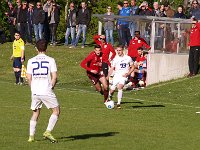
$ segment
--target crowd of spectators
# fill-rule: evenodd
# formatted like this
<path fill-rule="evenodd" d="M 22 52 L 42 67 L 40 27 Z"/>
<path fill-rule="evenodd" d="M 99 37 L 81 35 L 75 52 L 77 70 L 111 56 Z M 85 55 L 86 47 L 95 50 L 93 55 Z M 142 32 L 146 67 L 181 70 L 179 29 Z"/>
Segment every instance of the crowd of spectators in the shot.
<path fill-rule="evenodd" d="M 33 44 L 33 32 L 36 41 L 43 38 L 51 43 L 51 45 L 56 45 L 57 41 L 57 35 L 56 33 L 58 25 L 60 21 L 60 11 L 61 7 L 53 0 L 46 0 L 43 5 L 41 2 L 37 2 L 36 5 L 33 3 L 29 3 L 26 1 L 16 0 L 16 4 L 8 1 L 8 11 L 4 13 L 7 17 L 7 21 L 9 26 L 10 38 L 12 42 L 14 39 L 14 33 L 17 29 L 21 34 L 23 40 L 28 44 Z M 150 7 L 147 1 L 143 1 L 140 5 L 136 5 L 136 0 L 127 1 L 129 0 L 124 0 L 123 2 L 119 1 L 117 4 L 118 12 L 116 15 L 123 16 L 134 16 L 132 15 L 147 16 L 165 17 L 176 18 L 181 18 L 185 19 L 193 17 L 199 20 L 200 18 L 200 8 L 198 0 L 193 0 L 190 8 L 187 13 L 182 5 L 178 6 L 177 10 L 172 9 L 169 2 L 160 3 L 155 1 L 153 4 L 153 8 Z M 91 18 L 91 11 L 87 7 L 86 2 L 82 2 L 80 7 L 76 8 L 75 4 L 72 1 L 69 5 L 69 8 L 66 12 L 66 22 L 65 45 L 69 45 L 71 49 L 72 48 L 76 47 L 81 36 L 83 34 L 81 47 L 84 48 L 86 40 L 86 35 L 87 31 Z M 119 44 L 124 46 L 128 46 L 130 41 L 133 37 L 138 25 L 136 21 L 126 21 L 123 19 L 118 19 L 116 23 L 115 20 L 112 16 L 114 15 L 111 6 L 107 6 L 107 11 L 105 10 L 107 16 L 104 20 L 104 29 L 106 37 L 106 41 L 114 45 L 114 35 L 113 37 L 114 30 L 116 27 L 118 35 L 117 40 Z M 160 36 L 162 36 L 162 31 L 159 32 Z"/>

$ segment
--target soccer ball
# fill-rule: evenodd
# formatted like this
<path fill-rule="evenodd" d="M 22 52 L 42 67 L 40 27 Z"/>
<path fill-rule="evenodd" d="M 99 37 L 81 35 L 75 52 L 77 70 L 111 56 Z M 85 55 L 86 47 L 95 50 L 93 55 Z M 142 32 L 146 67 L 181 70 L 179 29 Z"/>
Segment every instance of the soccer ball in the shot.
<path fill-rule="evenodd" d="M 106 102 L 106 107 L 109 109 L 113 109 L 114 107 L 114 101 L 110 100 L 111 101 Z"/>

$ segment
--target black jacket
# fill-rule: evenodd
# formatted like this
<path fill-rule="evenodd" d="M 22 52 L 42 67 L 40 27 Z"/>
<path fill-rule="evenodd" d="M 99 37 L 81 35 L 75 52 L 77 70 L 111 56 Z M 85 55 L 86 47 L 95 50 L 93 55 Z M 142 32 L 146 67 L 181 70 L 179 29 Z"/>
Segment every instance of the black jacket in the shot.
<path fill-rule="evenodd" d="M 35 10 L 34 8 L 33 17 L 33 24 L 34 24 L 38 25 L 39 23 L 44 24 L 45 18 L 45 13 L 43 9 L 41 7 L 40 9 L 36 8 Z"/>
<path fill-rule="evenodd" d="M 57 25 L 60 21 L 60 12 L 59 8 L 56 8 L 54 11 L 54 15 L 55 23 L 57 23 Z M 50 23 L 51 17 L 51 12 L 50 15 L 48 18 L 48 19 Z"/>
<path fill-rule="evenodd" d="M 174 14 L 174 18 L 178 18 L 187 19 L 187 16 L 183 13 L 178 13 L 178 12 Z"/>
<path fill-rule="evenodd" d="M 67 28 L 71 27 L 75 27 L 76 25 L 76 10 L 74 9 L 75 10 L 70 10 L 69 8 L 67 19 L 66 20 Z"/>
<path fill-rule="evenodd" d="M 81 24 L 86 25 L 88 26 L 91 19 L 91 15 L 89 10 L 90 9 L 86 8 L 83 13 L 82 9 L 79 9 L 77 15 L 77 24 Z"/>

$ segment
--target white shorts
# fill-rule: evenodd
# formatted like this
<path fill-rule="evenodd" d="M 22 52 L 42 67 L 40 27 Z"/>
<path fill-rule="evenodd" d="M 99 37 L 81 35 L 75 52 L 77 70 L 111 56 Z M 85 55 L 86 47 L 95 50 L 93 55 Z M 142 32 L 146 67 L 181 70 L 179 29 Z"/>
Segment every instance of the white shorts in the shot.
<path fill-rule="evenodd" d="M 56 95 L 53 93 L 46 95 L 34 95 L 36 94 L 32 95 L 31 109 L 34 110 L 41 108 L 42 108 L 43 103 L 48 109 L 50 108 L 54 108 L 58 106 L 59 106 L 59 104 L 57 100 Z"/>
<path fill-rule="evenodd" d="M 114 89 L 116 88 L 118 84 L 120 84 L 124 85 L 127 80 L 127 78 L 122 76 L 123 75 L 114 75 L 113 79 L 113 83 L 111 87 L 112 90 L 116 90 Z"/>

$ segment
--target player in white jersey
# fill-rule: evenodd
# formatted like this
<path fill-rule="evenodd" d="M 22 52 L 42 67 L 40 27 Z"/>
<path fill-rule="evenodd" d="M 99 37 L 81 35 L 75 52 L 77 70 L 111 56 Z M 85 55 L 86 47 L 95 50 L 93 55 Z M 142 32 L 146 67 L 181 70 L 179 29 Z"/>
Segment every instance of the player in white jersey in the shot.
<path fill-rule="evenodd" d="M 56 96 L 53 91 L 54 86 L 55 87 L 57 79 L 57 69 L 56 64 L 54 59 L 46 55 L 45 55 L 47 47 L 47 42 L 44 40 L 39 40 L 36 44 L 38 55 L 30 59 L 29 60 L 27 66 L 27 76 L 28 82 L 31 88 L 32 98 L 31 109 L 33 110 L 33 114 L 30 121 L 30 133 L 29 137 L 28 142 L 33 142 L 34 140 L 34 136 L 36 128 L 37 121 L 39 117 L 41 107 L 42 107 L 43 103 L 47 108 L 52 110 L 52 113 L 49 119 L 49 122 L 46 130 L 43 135 L 45 139 L 46 138 L 48 139 L 53 143 L 58 141 L 52 136 L 51 132 L 53 129 L 58 119 L 60 112 L 60 108 Z"/>
<path fill-rule="evenodd" d="M 116 88 L 117 86 L 118 90 L 118 97 L 117 95 L 118 100 L 117 104 L 117 108 L 121 108 L 121 106 L 120 106 L 123 93 L 123 91 L 122 91 L 126 81 L 127 81 L 128 76 L 134 71 L 134 67 L 132 59 L 128 55 L 124 55 L 122 46 L 118 46 L 116 49 L 118 56 L 115 57 L 112 63 L 111 67 L 109 71 L 108 76 L 109 77 L 112 73 L 114 71 L 113 83 L 110 89 L 109 95 L 109 99 L 111 100 L 113 95 Z"/>

